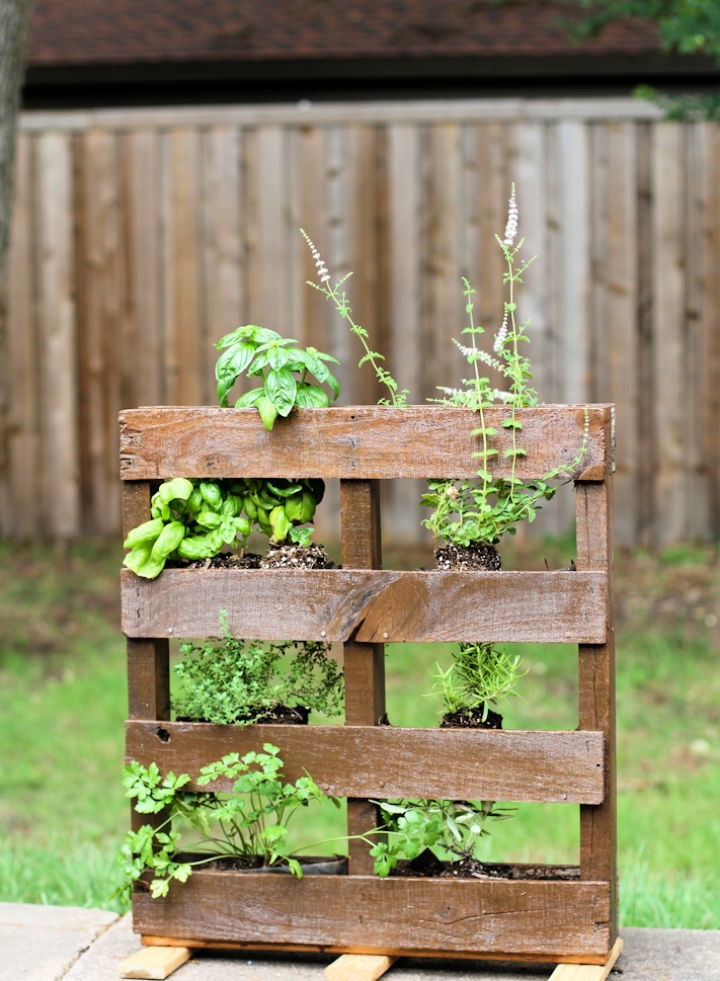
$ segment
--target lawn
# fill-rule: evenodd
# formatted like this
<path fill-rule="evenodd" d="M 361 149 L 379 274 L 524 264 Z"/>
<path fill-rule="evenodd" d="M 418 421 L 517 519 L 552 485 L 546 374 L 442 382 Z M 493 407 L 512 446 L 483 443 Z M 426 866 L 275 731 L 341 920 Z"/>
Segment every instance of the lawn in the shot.
<path fill-rule="evenodd" d="M 120 550 L 104 543 L 85 543 L 58 548 L 0 543 L 0 684 L 4 701 L 0 720 L 0 757 L 3 761 L 0 823 L 6 831 L 0 845 L 0 900 L 112 907 L 113 857 L 126 826 L 127 812 L 120 781 L 125 693 L 124 644 L 118 628 L 117 583 Z M 715 885 L 720 868 L 716 847 L 720 832 L 720 678 L 716 661 L 720 627 L 717 620 L 718 556 L 711 548 L 677 548 L 655 555 L 643 552 L 617 556 L 618 651 L 619 831 L 622 924 L 629 926 L 719 927 L 720 921 Z M 576 651 L 566 646 L 518 646 L 526 672 L 519 685 L 519 696 L 502 705 L 506 728 L 574 728 L 576 724 Z M 577 856 L 577 808 L 559 805 L 517 805 L 513 819 L 496 823 L 485 843 L 485 856 L 496 860 L 575 861 Z M 387 649 L 388 712 L 394 724 L 435 725 L 440 715 L 435 697 L 429 697 L 435 662 L 446 663 L 448 647 L 441 645 L 389 645 Z M 507 569 L 567 565 L 569 543 L 547 541 L 504 558 Z M 319 814 L 309 835 L 332 833 L 333 819 Z"/>

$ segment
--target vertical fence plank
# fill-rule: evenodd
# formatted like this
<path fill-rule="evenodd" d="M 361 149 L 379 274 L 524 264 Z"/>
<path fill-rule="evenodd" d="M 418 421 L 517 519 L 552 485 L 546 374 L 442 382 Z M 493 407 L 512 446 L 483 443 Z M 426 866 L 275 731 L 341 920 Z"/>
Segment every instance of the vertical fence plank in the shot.
<path fill-rule="evenodd" d="M 713 278 L 708 277 L 706 257 L 712 250 L 712 226 L 707 223 L 713 218 L 706 175 L 706 167 L 709 154 L 708 127 L 694 122 L 687 127 L 684 207 L 685 227 L 686 284 L 684 317 L 684 352 L 685 383 L 683 395 L 687 406 L 691 401 L 693 392 L 701 405 L 710 406 L 713 396 L 712 366 L 713 362 L 712 343 L 708 343 L 713 329 L 707 316 L 713 281 L 717 278 L 717 266 Z M 701 538 L 711 522 L 710 471 L 719 454 L 708 445 L 706 434 L 707 419 L 702 411 L 687 411 L 685 463 L 687 490 L 685 535 L 692 541 Z"/>
<path fill-rule="evenodd" d="M 36 180 L 36 228 L 38 239 L 38 267 L 39 379 L 38 390 L 42 393 L 41 438 L 42 467 L 40 471 L 43 529 L 48 534 L 66 538 L 78 533 L 80 526 L 79 454 L 76 353 L 77 340 L 73 280 L 74 253 L 73 244 L 74 198 L 72 180 L 72 148 L 70 135 L 59 132 L 45 132 L 37 137 Z"/>
<path fill-rule="evenodd" d="M 660 382 L 654 405 L 657 447 L 656 495 L 659 515 L 654 538 L 660 544 L 683 540 L 686 534 L 687 520 L 687 494 L 685 455 L 687 437 L 684 326 L 685 300 L 685 238 L 683 232 L 683 183 L 685 126 L 674 122 L 656 123 L 653 153 L 654 206 L 654 254 L 653 261 L 655 305 L 654 312 L 654 374 Z"/>
<path fill-rule="evenodd" d="M 78 253 L 76 259 L 82 302 L 78 304 L 78 344 L 81 469 L 83 530 L 110 534 L 118 525 L 119 505 L 116 454 L 113 446 L 117 438 L 117 415 L 120 408 L 120 385 L 122 352 L 121 319 L 123 284 L 121 265 L 116 136 L 107 130 L 91 130 L 80 139 L 77 146 L 78 162 Z"/>
<path fill-rule="evenodd" d="M 37 397 L 39 357 L 35 310 L 37 258 L 33 224 L 33 146 L 31 136 L 22 134 L 18 139 L 16 161 L 15 199 L 6 280 L 6 316 L 4 346 L 3 380 L 5 399 L 3 427 L 5 438 L 5 465 L 2 469 L 3 492 L 0 525 L 3 535 L 24 537 L 39 533 L 41 516 L 36 476 L 40 470 L 39 441 L 40 407 Z"/>
<path fill-rule="evenodd" d="M 200 192 L 202 215 L 200 258 L 203 268 L 202 283 L 200 337 L 202 359 L 201 397 L 203 404 L 216 404 L 214 368 L 218 353 L 213 346 L 220 337 L 242 323 L 241 273 L 243 256 L 240 222 L 240 143 L 238 130 L 234 127 L 216 127 L 201 135 L 201 183 Z"/>
<path fill-rule="evenodd" d="M 693 531 L 700 538 L 720 539 L 720 451 L 718 447 L 718 435 L 720 431 L 720 331 L 717 326 L 720 315 L 720 277 L 717 272 L 720 267 L 720 187 L 717 177 L 720 166 L 720 128 L 714 122 L 702 126 L 703 141 L 702 213 L 703 217 L 702 234 L 702 297 L 700 313 L 702 326 L 702 344 L 701 363 L 703 367 L 699 392 L 695 394 L 698 415 L 701 421 L 702 455 L 706 472 L 706 489 L 708 505 L 708 524 L 704 527 L 694 526 Z"/>
<path fill-rule="evenodd" d="M 616 403 L 617 423 L 621 436 L 617 457 L 616 486 L 618 495 L 626 504 L 616 522 L 622 541 L 634 541 L 637 531 L 637 499 L 640 489 L 637 466 L 638 446 L 637 404 L 639 397 L 639 339 L 637 323 L 637 216 L 635 187 L 637 168 L 634 126 L 627 123 L 613 123 L 594 128 L 596 179 L 593 188 L 593 240 L 592 244 L 594 319 L 592 362 L 595 369 L 590 397 L 597 402 L 609 401 Z"/>
<path fill-rule="evenodd" d="M 123 145 L 123 215 L 127 256 L 127 301 L 130 321 L 128 349 L 122 352 L 123 374 L 123 402 L 125 406 L 163 404 L 167 401 L 165 381 L 165 356 L 163 340 L 164 292 L 164 265 L 162 261 L 161 222 L 163 218 L 161 168 L 162 160 L 160 138 L 157 132 L 143 128 L 124 133 L 120 138 Z"/>
<path fill-rule="evenodd" d="M 401 389 L 408 388 L 410 403 L 416 403 L 435 393 L 424 388 L 424 361 L 425 345 L 422 330 L 421 289 L 422 279 L 421 256 L 421 189 L 420 144 L 418 126 L 394 123 L 388 129 L 388 158 L 387 181 L 389 240 L 389 317 L 392 328 L 388 353 L 391 369 Z M 392 482 L 383 512 L 391 516 L 392 537 L 405 541 L 417 541 L 421 539 L 420 482 L 415 482 L 409 487 L 403 482 Z"/>

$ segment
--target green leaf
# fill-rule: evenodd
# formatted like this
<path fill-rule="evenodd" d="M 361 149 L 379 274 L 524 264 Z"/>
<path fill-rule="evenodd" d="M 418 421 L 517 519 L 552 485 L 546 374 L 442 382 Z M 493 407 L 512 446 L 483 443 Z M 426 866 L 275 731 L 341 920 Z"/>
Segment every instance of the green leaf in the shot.
<path fill-rule="evenodd" d="M 161 532 L 164 526 L 164 521 L 160 517 L 141 524 L 132 529 L 123 543 L 123 548 L 134 548 L 139 545 L 154 542 Z"/>
<path fill-rule="evenodd" d="M 194 487 L 190 480 L 183 478 L 175 478 L 160 485 L 158 492 L 159 497 L 162 502 L 167 503 L 173 500 L 188 500 L 194 489 Z"/>
<path fill-rule="evenodd" d="M 329 398 L 323 389 L 317 386 L 310 385 L 306 383 L 301 383 L 297 385 L 296 399 L 295 399 L 297 406 L 304 408 L 319 407 L 327 407 L 330 403 Z"/>
<path fill-rule="evenodd" d="M 263 425 L 268 431 L 272 430 L 276 417 L 277 419 L 278 412 L 272 401 L 264 394 L 256 400 L 255 405 L 260 415 Z"/>
<path fill-rule="evenodd" d="M 291 527 L 291 523 L 286 514 L 283 506 L 277 506 L 270 511 L 269 522 L 272 529 L 272 541 L 277 542 L 285 540 Z"/>
<path fill-rule="evenodd" d="M 256 349 L 255 345 L 246 341 L 242 341 L 237 344 L 233 344 L 225 350 L 218 360 L 215 367 L 215 375 L 218 382 L 217 391 L 219 403 L 223 406 L 227 406 L 227 394 L 239 375 L 245 371 L 253 359 Z"/>
<path fill-rule="evenodd" d="M 254 407 L 259 399 L 264 396 L 264 388 L 255 388 L 242 395 L 235 403 L 235 408 L 244 407 Z"/>
<path fill-rule="evenodd" d="M 287 368 L 271 369 L 265 381 L 265 393 L 275 407 L 279 415 L 287 416 L 294 406 L 297 387 L 296 381 L 291 371 Z"/>
<path fill-rule="evenodd" d="M 521 430 L 523 426 L 522 422 L 516 419 L 511 418 L 507 418 L 502 421 L 502 426 L 507 429 Z"/>

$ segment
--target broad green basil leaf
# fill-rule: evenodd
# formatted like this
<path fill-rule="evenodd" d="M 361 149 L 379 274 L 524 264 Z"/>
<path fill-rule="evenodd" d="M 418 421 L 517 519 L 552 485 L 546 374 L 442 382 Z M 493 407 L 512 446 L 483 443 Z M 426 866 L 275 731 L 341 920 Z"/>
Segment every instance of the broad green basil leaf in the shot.
<path fill-rule="evenodd" d="M 153 545 L 150 555 L 151 562 L 163 562 L 178 546 L 185 536 L 187 530 L 185 525 L 181 522 L 177 521 L 172 521 L 165 526 Z"/>
<path fill-rule="evenodd" d="M 235 404 L 235 408 L 244 407 L 251 407 L 255 405 L 260 398 L 264 396 L 264 390 L 261 388 L 256 388 L 246 393 L 237 400 Z"/>
<path fill-rule="evenodd" d="M 269 522 L 272 529 L 272 541 L 276 542 L 283 541 L 286 537 L 291 527 L 291 523 L 288 519 L 282 506 L 278 506 L 271 511 L 269 517 Z"/>
<path fill-rule="evenodd" d="M 162 502 L 167 503 L 173 500 L 188 500 L 194 489 L 193 483 L 185 478 L 175 478 L 160 485 L 158 492 L 159 497 Z"/>
<path fill-rule="evenodd" d="M 164 526 L 164 522 L 159 516 L 158 518 L 142 523 L 131 530 L 123 543 L 124 548 L 132 549 L 141 544 L 154 542 L 161 532 Z"/>
<path fill-rule="evenodd" d="M 290 354 L 281 346 L 273 346 L 268 349 L 267 356 L 267 362 L 272 369 L 278 369 L 286 366 L 290 358 Z"/>
<path fill-rule="evenodd" d="M 267 397 L 271 400 L 277 411 L 282 416 L 287 416 L 294 407 L 297 384 L 293 374 L 287 368 L 271 369 L 265 380 L 265 390 Z"/>
<path fill-rule="evenodd" d="M 264 394 L 256 400 L 255 405 L 259 413 L 264 426 L 268 431 L 272 430 L 276 418 L 278 414 L 275 404 Z"/>
<path fill-rule="evenodd" d="M 317 386 L 313 386 L 306 383 L 302 383 L 298 385 L 295 400 L 297 405 L 304 408 L 321 407 L 327 407 L 330 403 L 329 398 L 325 392 Z"/>

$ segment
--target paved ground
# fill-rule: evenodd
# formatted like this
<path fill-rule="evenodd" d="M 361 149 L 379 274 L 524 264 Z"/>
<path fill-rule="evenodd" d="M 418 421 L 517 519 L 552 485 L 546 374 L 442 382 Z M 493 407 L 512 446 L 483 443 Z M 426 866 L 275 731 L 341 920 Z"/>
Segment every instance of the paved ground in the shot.
<path fill-rule="evenodd" d="M 120 963 L 139 948 L 138 938 L 132 933 L 129 917 L 119 918 L 107 911 L 0 903 L 0 981 L 117 981 Z M 615 981 L 720 981 L 720 931 L 626 929 L 621 932 L 626 946 L 611 978 Z M 331 958 L 295 955 L 254 957 L 202 952 L 172 975 L 173 981 L 323 981 L 323 968 Z M 478 962 L 402 960 L 386 976 L 389 981 L 546 981 L 552 972 L 552 966 L 482 964 Z"/>

